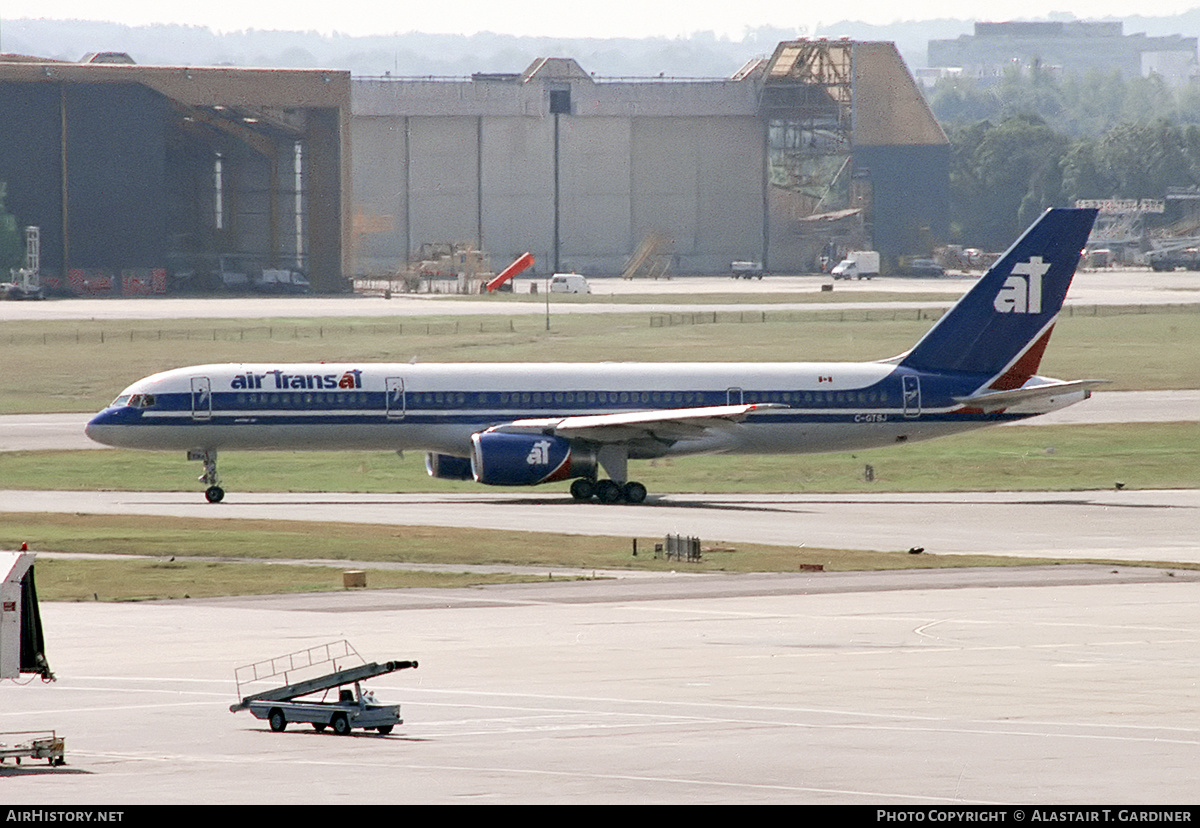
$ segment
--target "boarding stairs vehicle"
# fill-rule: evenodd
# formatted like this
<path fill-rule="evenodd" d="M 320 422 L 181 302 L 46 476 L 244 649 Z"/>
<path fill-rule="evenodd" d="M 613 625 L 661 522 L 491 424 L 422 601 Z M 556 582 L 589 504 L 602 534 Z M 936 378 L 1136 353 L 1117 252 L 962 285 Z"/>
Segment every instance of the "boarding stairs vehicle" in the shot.
<path fill-rule="evenodd" d="M 230 707 L 231 713 L 249 709 L 255 718 L 268 721 L 272 731 L 282 732 L 289 723 L 309 723 L 320 733 L 330 727 L 337 735 L 348 735 L 353 728 L 373 729 L 384 735 L 390 733 L 395 725 L 403 723 L 399 706 L 379 703 L 371 692 L 361 687 L 361 681 L 401 670 L 418 667 L 418 661 L 395 661 L 363 663 L 357 666 L 338 669 L 339 660 L 363 660 L 347 641 L 339 641 L 237 668 L 235 678 L 241 700 Z M 286 685 L 243 696 L 242 686 L 283 676 Z M 290 674 L 323 664 L 332 665 L 333 671 L 316 677 L 291 682 Z M 303 698 L 339 688 L 337 700 Z M 354 690 L 342 689 L 345 685 L 353 685 Z"/>
<path fill-rule="evenodd" d="M 11 300 L 41 300 L 46 298 L 45 290 L 41 283 L 39 273 L 23 269 L 13 271 L 11 281 L 0 283 L 0 298 Z"/>
<path fill-rule="evenodd" d="M 40 228 L 35 226 L 25 227 L 25 262 L 22 268 L 11 271 L 11 281 L 0 283 L 0 299 L 19 300 L 41 300 L 46 298 L 46 292 L 41 280 L 40 269 Z"/>
<path fill-rule="evenodd" d="M 43 633 L 34 580 L 35 553 L 29 552 L 23 542 L 20 551 L 0 551 L 0 679 L 19 680 L 24 676 L 37 675 L 46 683 L 56 681 L 46 659 Z M 22 759 L 46 759 L 52 767 L 65 764 L 64 738 L 53 730 L 31 730 L 0 733 L 0 765 L 12 758 L 18 766 Z"/>

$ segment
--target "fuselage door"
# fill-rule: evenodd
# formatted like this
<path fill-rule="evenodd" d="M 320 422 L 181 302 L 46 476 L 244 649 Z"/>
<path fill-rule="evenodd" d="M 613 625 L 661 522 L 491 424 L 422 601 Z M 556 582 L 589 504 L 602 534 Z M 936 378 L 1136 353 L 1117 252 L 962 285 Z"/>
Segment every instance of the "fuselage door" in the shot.
<path fill-rule="evenodd" d="M 191 410 L 193 419 L 206 421 L 212 418 L 213 405 L 210 378 L 198 376 L 190 378 L 191 386 Z"/>
<path fill-rule="evenodd" d="M 903 390 L 903 415 L 908 418 L 918 418 L 921 413 L 921 394 L 919 376 L 906 374 L 902 376 Z"/>
<path fill-rule="evenodd" d="M 727 389 L 727 405 L 739 405 L 743 404 L 743 389 L 739 387 L 731 387 Z"/>
<path fill-rule="evenodd" d="M 386 396 L 386 415 L 388 420 L 398 420 L 404 418 L 406 411 L 406 403 L 403 377 L 389 377 L 385 379 Z"/>

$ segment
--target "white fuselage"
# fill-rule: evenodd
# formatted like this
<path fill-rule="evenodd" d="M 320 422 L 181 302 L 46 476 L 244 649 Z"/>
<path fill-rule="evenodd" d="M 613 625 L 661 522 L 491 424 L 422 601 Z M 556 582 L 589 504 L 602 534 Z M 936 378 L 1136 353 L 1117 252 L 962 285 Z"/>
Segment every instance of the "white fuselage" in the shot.
<path fill-rule="evenodd" d="M 231 364 L 195 366 L 156 374 L 134 383 L 88 426 L 89 437 L 109 445 L 150 450 L 420 450 L 467 457 L 471 435 L 498 424 L 525 419 L 748 403 L 769 403 L 780 407 L 755 412 L 745 422 L 668 443 L 642 439 L 630 446 L 630 458 L 697 453 L 800 453 L 856 449 L 934 437 L 1052 410 L 1082 399 L 1082 395 L 1039 405 L 1037 410 L 991 414 L 973 413 L 952 401 L 952 395 L 970 393 L 970 385 L 906 371 L 886 362 L 863 363 L 503 364 Z"/>

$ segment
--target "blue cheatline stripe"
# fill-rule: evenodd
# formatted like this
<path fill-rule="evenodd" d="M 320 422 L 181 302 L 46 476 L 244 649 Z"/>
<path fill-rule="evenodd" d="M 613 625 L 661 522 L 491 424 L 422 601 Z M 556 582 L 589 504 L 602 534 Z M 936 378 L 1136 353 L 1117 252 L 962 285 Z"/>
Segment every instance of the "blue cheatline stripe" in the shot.
<path fill-rule="evenodd" d="M 609 412 L 704 407 L 728 404 L 725 389 L 718 392 L 689 392 L 684 399 L 676 399 L 676 392 L 574 392 L 576 399 L 569 402 L 561 392 L 438 392 L 442 402 L 424 400 L 425 392 L 407 393 L 404 407 L 391 406 L 392 413 L 472 411 L 489 414 L 500 412 L 524 417 L 555 416 Z M 261 412 L 312 411 L 382 412 L 390 409 L 384 392 L 359 392 L 354 395 L 358 399 L 338 401 L 333 392 L 277 393 L 220 392 L 212 395 L 212 410 L 232 413 L 242 411 L 250 415 Z M 795 409 L 827 409 L 867 410 L 900 407 L 903 401 L 901 381 L 894 378 L 892 382 L 845 390 L 773 390 L 741 389 L 739 403 L 782 404 Z M 974 391 L 985 377 L 942 377 L 922 376 L 925 399 L 944 399 L 949 406 L 953 396 L 962 396 Z M 157 394 L 156 405 L 145 410 L 192 413 L 193 396 L 185 394 Z M 607 394 L 607 399 L 592 399 L 603 394 Z"/>
<path fill-rule="evenodd" d="M 275 413 L 262 411 L 250 412 L 228 412 L 217 410 L 209 417 L 198 419 L 186 416 L 155 416 L 149 413 L 127 425 L 187 427 L 195 426 L 264 425 L 459 425 L 485 427 L 514 420 L 546 417 L 545 412 L 502 412 L 440 413 L 410 412 L 403 418 L 393 419 L 379 411 L 334 413 L 323 411 Z M 765 416 L 750 415 L 743 423 L 753 425 L 776 425 L 849 423 L 858 424 L 911 422 L 942 423 L 952 422 L 973 423 L 989 423 L 1021 420 L 1033 415 L 1000 412 L 986 413 L 966 411 L 922 411 L 919 417 L 908 417 L 899 409 L 850 409 L 843 411 L 798 412 L 785 410 Z"/>

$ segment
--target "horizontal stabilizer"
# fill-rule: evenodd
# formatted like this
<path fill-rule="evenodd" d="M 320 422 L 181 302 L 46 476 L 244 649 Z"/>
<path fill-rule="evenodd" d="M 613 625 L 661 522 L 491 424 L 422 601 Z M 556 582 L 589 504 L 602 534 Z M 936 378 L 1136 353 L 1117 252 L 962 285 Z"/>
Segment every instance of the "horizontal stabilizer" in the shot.
<path fill-rule="evenodd" d="M 991 392 L 964 397 L 954 397 L 956 402 L 969 407 L 980 408 L 987 412 L 992 412 L 1035 401 L 1045 400 L 1065 394 L 1088 390 L 1111 381 L 1100 379 L 1088 379 L 1068 382 L 1054 382 L 1008 390 Z"/>

